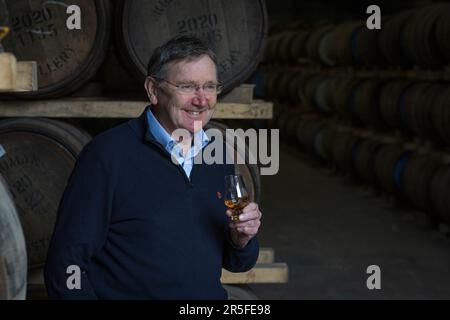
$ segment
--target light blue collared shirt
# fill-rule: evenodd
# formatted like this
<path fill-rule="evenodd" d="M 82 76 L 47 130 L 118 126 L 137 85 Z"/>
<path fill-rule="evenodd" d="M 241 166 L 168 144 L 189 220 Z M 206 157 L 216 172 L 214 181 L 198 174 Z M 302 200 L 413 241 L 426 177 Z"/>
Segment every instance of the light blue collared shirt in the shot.
<path fill-rule="evenodd" d="M 194 143 L 189 149 L 185 156 L 183 156 L 182 149 L 181 145 L 175 141 L 167 131 L 163 128 L 159 122 L 155 117 L 152 112 L 152 108 L 149 108 L 147 112 L 147 117 L 149 128 L 150 133 L 154 136 L 155 140 L 163 146 L 169 154 L 171 154 L 182 167 L 188 177 L 189 177 L 193 167 L 194 161 L 195 156 L 209 143 L 209 139 L 203 129 L 196 132 L 194 136 Z"/>

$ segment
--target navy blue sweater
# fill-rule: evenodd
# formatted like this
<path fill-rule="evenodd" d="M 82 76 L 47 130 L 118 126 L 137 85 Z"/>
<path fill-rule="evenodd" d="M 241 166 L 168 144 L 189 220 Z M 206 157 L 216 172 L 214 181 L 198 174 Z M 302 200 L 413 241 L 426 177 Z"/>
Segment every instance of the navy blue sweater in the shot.
<path fill-rule="evenodd" d="M 148 124 L 144 112 L 141 116 L 97 136 L 81 152 L 67 185 L 59 207 L 57 221 L 50 245 L 44 274 L 49 298 L 81 299 L 226 299 L 227 295 L 220 282 L 222 267 L 233 272 L 247 271 L 255 265 L 259 250 L 257 239 L 253 238 L 245 248 L 239 249 L 232 246 L 223 198 L 219 198 L 217 192 L 224 194 L 224 176 L 233 172 L 233 165 L 218 165 L 194 164 L 190 180 L 180 166 L 173 163 L 164 148 L 156 142 L 147 129 Z M 70 274 L 65 272 L 70 265 L 78 265 L 81 270 L 81 289 L 68 290 L 66 282 Z"/>

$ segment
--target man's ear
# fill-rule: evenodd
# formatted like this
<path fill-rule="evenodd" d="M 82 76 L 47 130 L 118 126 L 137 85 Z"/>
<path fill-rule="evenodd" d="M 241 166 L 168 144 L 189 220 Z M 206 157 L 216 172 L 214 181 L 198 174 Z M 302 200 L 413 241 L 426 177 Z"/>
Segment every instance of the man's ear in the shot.
<path fill-rule="evenodd" d="M 156 96 L 157 91 L 156 82 L 153 77 L 147 76 L 145 80 L 144 86 L 148 96 L 151 104 L 154 105 L 158 104 L 157 103 L 157 94 Z"/>

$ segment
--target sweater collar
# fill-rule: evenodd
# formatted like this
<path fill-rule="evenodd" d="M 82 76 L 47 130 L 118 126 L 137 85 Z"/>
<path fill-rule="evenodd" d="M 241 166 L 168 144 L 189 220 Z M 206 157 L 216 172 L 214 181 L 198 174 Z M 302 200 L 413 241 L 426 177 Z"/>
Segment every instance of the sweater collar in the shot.
<path fill-rule="evenodd" d="M 152 143 L 161 145 L 165 150 L 165 146 L 161 144 L 161 143 L 154 135 L 150 129 L 150 124 L 147 116 L 147 112 L 151 112 L 152 105 L 148 105 L 138 118 L 131 120 L 130 125 L 139 136 L 144 138 L 147 141 Z M 210 141 L 203 129 L 198 133 L 201 135 L 199 141 L 202 141 L 201 149 L 210 142 Z"/>

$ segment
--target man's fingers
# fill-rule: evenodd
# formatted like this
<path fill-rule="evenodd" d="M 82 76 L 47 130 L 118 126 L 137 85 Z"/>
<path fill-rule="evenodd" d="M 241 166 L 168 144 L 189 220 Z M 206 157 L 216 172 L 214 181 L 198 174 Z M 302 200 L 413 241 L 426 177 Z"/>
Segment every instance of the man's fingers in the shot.
<path fill-rule="evenodd" d="M 251 227 L 245 226 L 243 227 L 237 227 L 237 231 L 246 235 L 253 236 L 257 234 L 258 228 L 256 227 Z"/>
<path fill-rule="evenodd" d="M 262 215 L 260 211 L 258 210 L 251 210 L 253 211 L 248 211 L 243 213 L 239 215 L 239 220 L 242 221 L 258 220 L 260 219 Z"/>
<path fill-rule="evenodd" d="M 230 227 L 234 228 L 251 227 L 259 227 L 261 224 L 262 223 L 258 220 L 249 220 L 251 221 L 241 222 L 237 222 L 232 224 L 232 226 L 230 223 Z"/>
<path fill-rule="evenodd" d="M 255 210 L 258 210 L 258 205 L 256 203 L 252 202 L 250 202 L 247 206 L 243 208 L 243 213 L 247 213 L 251 212 Z"/>

